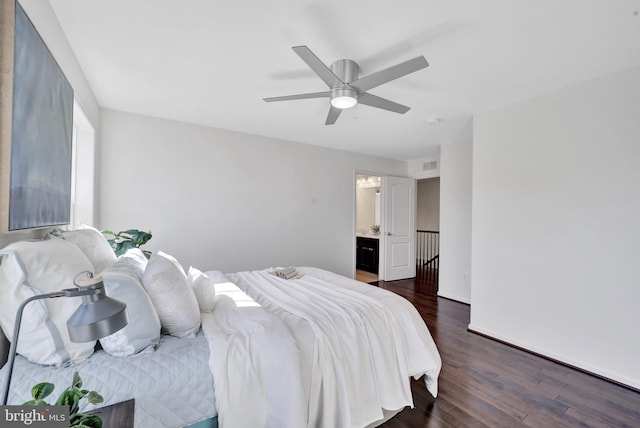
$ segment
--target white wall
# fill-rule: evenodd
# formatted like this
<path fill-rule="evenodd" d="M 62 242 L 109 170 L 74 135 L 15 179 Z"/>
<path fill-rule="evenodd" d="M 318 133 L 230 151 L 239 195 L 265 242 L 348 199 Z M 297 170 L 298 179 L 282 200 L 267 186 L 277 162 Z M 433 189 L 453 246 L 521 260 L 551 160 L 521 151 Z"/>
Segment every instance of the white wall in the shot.
<path fill-rule="evenodd" d="M 417 180 L 417 214 L 416 218 L 417 228 L 421 230 L 439 231 L 440 217 L 440 177 Z"/>
<path fill-rule="evenodd" d="M 368 170 L 397 175 L 407 175 L 407 162 L 372 157 L 234 132 L 108 110 L 102 110 L 102 143 L 99 148 L 99 226 L 118 230 L 137 228 L 152 231 L 153 237 L 147 248 L 153 251 L 162 250 L 174 255 L 187 269 L 190 264 L 202 269 L 217 269 L 228 272 L 282 265 L 313 265 L 350 276 L 354 273 L 354 248 L 355 170 Z"/>
<path fill-rule="evenodd" d="M 410 160 L 408 162 L 408 170 L 409 176 L 418 179 L 424 179 L 438 177 L 440 176 L 440 153 L 439 155 Z M 435 165 L 435 168 L 432 169 L 430 168 Z"/>
<path fill-rule="evenodd" d="M 640 68 L 635 68 L 564 89 L 495 111 L 477 115 L 474 119 L 472 279 L 471 329 L 478 331 L 640 389 L 640 337 L 637 332 L 640 295 Z"/>
<path fill-rule="evenodd" d="M 439 280 L 438 295 L 465 303 L 471 303 L 471 253 L 472 171 L 473 145 L 471 141 L 461 141 L 447 144 L 441 146 L 440 208 L 440 237 Z"/>

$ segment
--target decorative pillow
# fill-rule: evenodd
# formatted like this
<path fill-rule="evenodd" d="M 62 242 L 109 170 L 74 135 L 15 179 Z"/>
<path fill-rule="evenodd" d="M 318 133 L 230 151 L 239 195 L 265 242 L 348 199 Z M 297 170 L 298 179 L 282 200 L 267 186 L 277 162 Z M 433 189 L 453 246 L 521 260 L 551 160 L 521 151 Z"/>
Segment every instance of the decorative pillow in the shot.
<path fill-rule="evenodd" d="M 152 352 L 159 343 L 160 337 L 161 323 L 150 298 L 147 294 L 142 284 L 142 279 L 148 260 L 140 249 L 136 248 L 128 251 L 119 257 L 116 262 L 102 273 L 104 286 L 108 296 L 126 303 L 127 305 L 128 325 L 115 333 L 100 339 L 101 347 L 109 354 L 120 357 L 126 357 L 146 350 Z"/>
<path fill-rule="evenodd" d="M 143 285 L 147 291 L 159 316 L 163 330 L 168 334 L 178 337 L 194 337 L 200 327 L 200 314 L 197 299 L 189 284 L 185 273 L 182 267 L 174 257 L 161 251 L 151 256 L 143 275 Z"/>
<path fill-rule="evenodd" d="M 215 305 L 215 283 L 210 277 L 191 265 L 188 272 L 188 280 L 195 294 L 199 306 L 200 312 L 212 312 Z"/>
<path fill-rule="evenodd" d="M 25 299 L 38 294 L 45 294 L 74 287 L 73 281 L 77 274 L 84 271 L 95 271 L 93 266 L 76 244 L 60 239 L 38 241 L 22 241 L 11 244 L 0 251 L 0 255 L 4 255 L 0 268 L 0 324 L 7 337 L 12 337 L 17 309 Z M 69 362 L 78 363 L 89 357 L 93 352 L 96 341 L 85 343 L 75 343 L 70 340 L 66 324 L 68 320 L 81 303 L 81 297 L 69 298 L 62 297 L 32 301 L 24 308 L 17 351 L 30 361 L 39 364 L 60 366 Z"/>
<path fill-rule="evenodd" d="M 112 265 L 116 260 L 116 255 L 103 234 L 96 229 L 90 226 L 83 225 L 81 229 L 68 231 L 63 231 L 57 235 L 68 241 L 72 242 L 78 246 L 92 263 L 95 270 L 94 274 L 98 275 L 105 269 Z"/>

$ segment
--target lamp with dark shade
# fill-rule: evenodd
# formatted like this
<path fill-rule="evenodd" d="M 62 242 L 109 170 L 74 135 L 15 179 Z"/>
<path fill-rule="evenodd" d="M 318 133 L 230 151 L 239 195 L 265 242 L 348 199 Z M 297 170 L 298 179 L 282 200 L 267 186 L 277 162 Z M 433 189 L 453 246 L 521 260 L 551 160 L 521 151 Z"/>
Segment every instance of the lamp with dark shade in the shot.
<path fill-rule="evenodd" d="M 82 303 L 66 323 L 71 341 L 76 343 L 93 341 L 112 334 L 126 326 L 128 322 L 125 304 L 107 296 L 101 276 L 94 277 L 89 271 L 78 274 L 73 281 L 77 288 L 68 289 L 41 295 L 37 295 L 27 298 L 19 307 L 16 316 L 7 365 L 7 373 L 3 390 L 2 404 L 6 406 L 8 398 L 13 367 L 17 349 L 17 345 L 23 310 L 28 303 L 35 300 L 63 297 L 82 297 Z M 86 275 L 86 279 L 77 279 L 82 275 Z"/>

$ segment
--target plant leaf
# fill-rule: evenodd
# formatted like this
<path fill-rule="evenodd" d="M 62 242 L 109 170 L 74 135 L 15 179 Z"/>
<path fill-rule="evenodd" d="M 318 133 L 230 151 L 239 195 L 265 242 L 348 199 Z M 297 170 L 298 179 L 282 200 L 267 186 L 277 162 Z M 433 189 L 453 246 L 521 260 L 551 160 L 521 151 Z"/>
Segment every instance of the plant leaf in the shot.
<path fill-rule="evenodd" d="M 102 428 L 103 424 L 102 419 L 98 416 L 94 414 L 80 413 L 76 413 L 70 417 L 70 426 L 75 427 Z"/>
<path fill-rule="evenodd" d="M 94 391 L 90 391 L 87 397 L 88 401 L 92 404 L 98 404 L 103 402 L 104 400 L 103 398 L 98 392 Z"/>
<path fill-rule="evenodd" d="M 82 387 L 82 380 L 80 377 L 78 372 L 76 371 L 75 370 L 73 377 L 72 387 L 78 388 Z"/>
<path fill-rule="evenodd" d="M 133 241 L 137 246 L 141 246 L 147 243 L 151 239 L 152 235 L 151 233 L 135 229 L 130 229 L 120 233 L 129 235 L 132 242 Z"/>
<path fill-rule="evenodd" d="M 79 402 L 80 398 L 76 392 L 71 389 L 66 389 L 61 395 L 56 403 L 58 405 L 68 405 L 70 409 L 69 413 L 72 414 L 77 413 L 79 408 Z"/>
<path fill-rule="evenodd" d="M 43 406 L 47 406 L 50 405 L 46 402 L 42 400 L 31 400 L 24 403 L 22 404 L 25 405 Z"/>
<path fill-rule="evenodd" d="M 120 242 L 115 245 L 114 249 L 116 256 L 119 256 L 125 253 L 128 248 L 128 246 L 126 246 L 124 242 Z M 126 241 L 129 242 L 131 241 Z"/>
<path fill-rule="evenodd" d="M 116 233 L 109 229 L 105 229 L 101 231 L 104 235 L 117 256 L 121 255 L 130 249 L 139 247 L 147 243 L 152 237 L 151 232 L 147 232 L 136 229 L 130 229 Z"/>
<path fill-rule="evenodd" d="M 48 396 L 52 393 L 54 389 L 54 385 L 45 381 L 34 386 L 31 391 L 31 394 L 35 401 L 40 401 Z"/>

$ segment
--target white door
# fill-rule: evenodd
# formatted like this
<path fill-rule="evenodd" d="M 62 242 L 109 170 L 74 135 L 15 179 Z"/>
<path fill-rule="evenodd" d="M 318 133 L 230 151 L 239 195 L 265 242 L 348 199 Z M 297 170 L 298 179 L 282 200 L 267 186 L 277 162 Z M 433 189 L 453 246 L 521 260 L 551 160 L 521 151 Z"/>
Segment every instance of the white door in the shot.
<path fill-rule="evenodd" d="M 416 180 L 411 178 L 387 176 L 384 180 L 383 190 L 385 203 L 384 228 L 382 232 L 384 240 L 384 263 L 383 280 L 388 281 L 416 277 L 415 245 L 416 223 L 415 217 L 416 209 Z"/>

